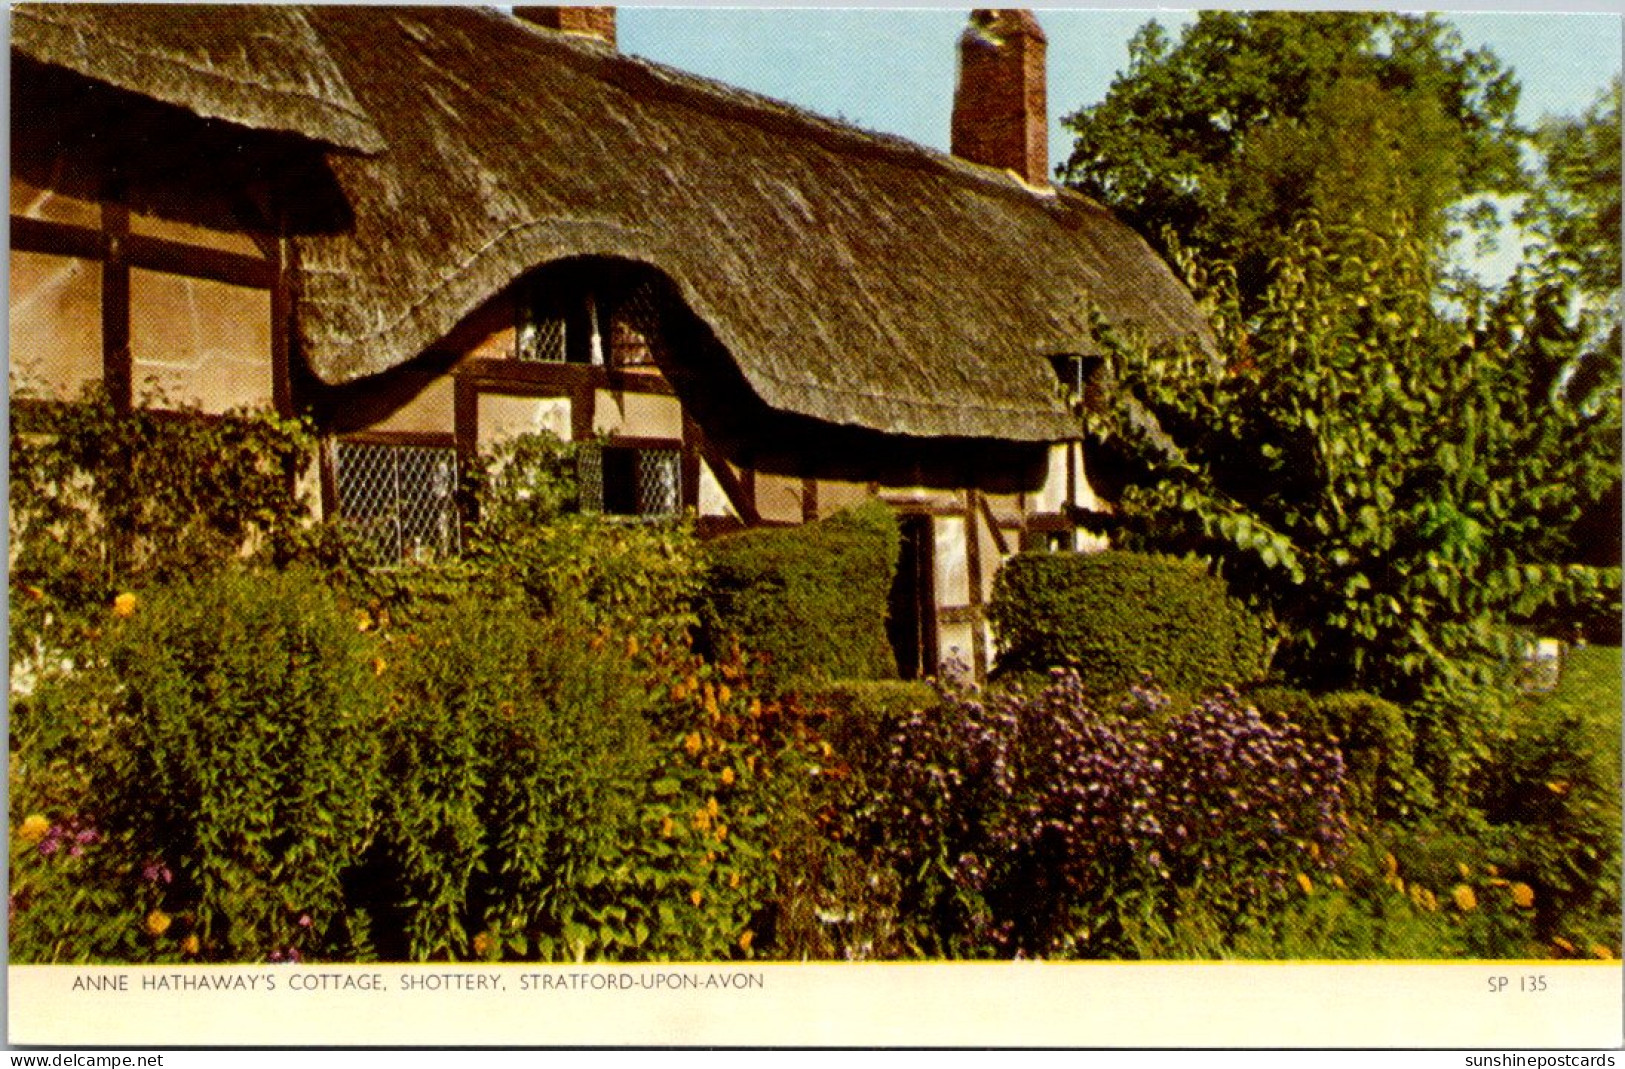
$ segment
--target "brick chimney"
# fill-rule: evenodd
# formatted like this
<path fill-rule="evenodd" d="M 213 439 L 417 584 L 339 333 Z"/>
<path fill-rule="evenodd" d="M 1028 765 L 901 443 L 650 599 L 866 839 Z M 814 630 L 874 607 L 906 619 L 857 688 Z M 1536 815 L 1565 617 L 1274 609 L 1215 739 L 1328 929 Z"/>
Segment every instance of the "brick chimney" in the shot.
<path fill-rule="evenodd" d="M 968 161 L 1014 171 L 1031 186 L 1048 185 L 1046 66 L 1047 39 L 1031 10 L 981 9 L 973 11 L 959 44 L 959 72 L 952 119 L 951 153 Z"/>
<path fill-rule="evenodd" d="M 616 44 L 616 7 L 513 6 L 513 13 L 516 17 L 553 30 L 596 38 L 605 42 L 613 48 Z"/>

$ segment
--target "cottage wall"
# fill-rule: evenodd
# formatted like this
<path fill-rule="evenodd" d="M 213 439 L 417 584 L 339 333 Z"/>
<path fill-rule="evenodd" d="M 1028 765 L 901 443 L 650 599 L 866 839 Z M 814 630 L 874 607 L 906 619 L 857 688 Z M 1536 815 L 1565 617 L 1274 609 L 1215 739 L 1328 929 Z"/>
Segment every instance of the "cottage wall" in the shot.
<path fill-rule="evenodd" d="M 236 409 L 286 409 L 285 339 L 279 337 L 277 310 L 281 305 L 276 245 L 248 235 L 132 211 L 118 204 L 92 202 L 13 177 L 11 181 L 11 292 L 8 306 L 13 400 L 18 403 L 71 400 L 95 384 L 105 387 L 116 405 L 181 409 L 215 415 Z"/>
<path fill-rule="evenodd" d="M 1078 443 L 1053 446 L 1041 484 L 1019 493 L 985 493 L 973 486 L 888 486 L 874 482 L 796 474 L 738 463 L 706 437 L 700 424 L 685 409 L 660 364 L 641 359 L 631 367 L 523 360 L 517 323 L 529 288 L 521 284 L 475 313 L 418 366 L 379 377 L 370 395 L 390 395 L 387 405 L 368 398 L 347 399 L 334 410 L 344 412 L 341 440 L 439 450 L 449 457 L 488 449 L 517 434 L 544 430 L 565 439 L 602 441 L 609 450 L 655 451 L 677 456 L 678 507 L 693 509 L 705 534 L 761 525 L 793 525 L 829 516 L 871 498 L 882 498 L 913 526 L 904 568 L 919 571 L 919 673 L 930 674 L 957 663 L 980 673 L 989 669 L 995 646 L 984 613 L 999 563 L 1025 545 L 1072 538 L 1071 508 L 1098 506 L 1084 476 Z M 355 393 L 355 385 L 336 389 L 310 385 L 314 400 Z M 339 481 L 330 470 L 326 481 L 328 507 L 340 508 Z M 599 344 L 600 360 L 613 347 Z M 666 363 L 681 357 L 662 351 Z"/>

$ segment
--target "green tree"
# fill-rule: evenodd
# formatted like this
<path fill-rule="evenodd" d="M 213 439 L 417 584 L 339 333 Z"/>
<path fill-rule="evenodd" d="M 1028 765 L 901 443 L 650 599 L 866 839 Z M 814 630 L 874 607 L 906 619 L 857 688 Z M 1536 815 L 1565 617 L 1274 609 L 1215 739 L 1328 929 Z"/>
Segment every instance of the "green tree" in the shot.
<path fill-rule="evenodd" d="M 1321 687 L 1369 689 L 1405 701 L 1445 684 L 1484 682 L 1512 650 L 1512 625 L 1558 606 L 1578 607 L 1619 595 L 1599 570 L 1575 565 L 1568 538 L 1580 509 L 1617 476 L 1618 384 L 1580 393 L 1573 386 L 1587 351 L 1585 331 L 1563 277 L 1524 274 L 1491 300 L 1451 317 L 1433 299 L 1428 244 L 1397 221 L 1385 231 L 1304 223 L 1282 238 L 1280 258 L 1251 318 L 1220 314 L 1222 350 L 1236 355 L 1223 375 L 1213 375 L 1205 358 L 1120 352 L 1114 376 L 1161 424 L 1158 434 L 1104 409 L 1089 420 L 1117 481 L 1117 541 L 1124 547 L 1204 554 L 1276 616 L 1286 635 L 1278 662 L 1296 681 Z"/>
<path fill-rule="evenodd" d="M 1520 210 L 1518 220 L 1536 241 L 1524 251 L 1544 275 L 1565 277 L 1577 288 L 1589 315 L 1589 345 L 1584 359 L 1563 384 L 1567 395 L 1594 403 L 1606 391 L 1618 391 L 1621 365 L 1621 82 L 1618 76 L 1579 117 L 1548 117 L 1536 131 L 1534 141 L 1542 159 L 1534 191 Z M 1615 475 L 1585 507 L 1569 535 L 1574 558 L 1598 565 L 1619 565 L 1621 557 L 1620 443 L 1616 434 L 1609 455 Z"/>
<path fill-rule="evenodd" d="M 1203 12 L 1174 45 L 1156 22 L 1146 24 L 1130 43 L 1130 67 L 1115 80 L 1105 100 L 1065 119 L 1077 142 L 1061 173 L 1065 181 L 1102 201 L 1168 249 L 1167 230 L 1205 259 L 1234 263 L 1245 310 L 1251 313 L 1294 226 L 1312 214 L 1332 223 L 1391 228 L 1394 214 L 1426 250 L 1428 270 L 1440 278 L 1450 243 L 1463 225 L 1487 235 L 1495 224 L 1495 208 L 1483 197 L 1525 189 L 1519 153 L 1524 136 L 1513 119 L 1519 87 L 1490 51 L 1465 49 L 1457 32 L 1434 17 L 1379 12 Z"/>
<path fill-rule="evenodd" d="M 1518 218 L 1543 241 L 1549 252 L 1570 262 L 1587 295 L 1599 304 L 1617 305 L 1621 279 L 1621 83 L 1618 75 L 1582 117 L 1549 117 L 1535 132 L 1535 142 L 1543 157 L 1539 183 Z"/>

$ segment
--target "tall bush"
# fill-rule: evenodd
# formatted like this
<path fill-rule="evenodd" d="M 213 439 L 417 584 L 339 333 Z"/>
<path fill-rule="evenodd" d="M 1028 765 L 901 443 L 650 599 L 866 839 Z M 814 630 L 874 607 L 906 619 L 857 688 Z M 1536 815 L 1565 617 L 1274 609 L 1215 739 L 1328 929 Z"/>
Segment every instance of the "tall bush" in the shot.
<path fill-rule="evenodd" d="M 1179 690 L 1195 690 L 1254 678 L 1262 673 L 1268 654 L 1265 626 L 1195 560 L 1108 550 L 1097 554 L 1021 554 L 1006 561 L 996 577 L 989 614 L 998 639 L 1000 672 L 1043 672 L 1055 667 L 1075 668 L 1086 689 L 1100 695 L 1126 690 L 1149 672 L 1161 686 Z"/>
<path fill-rule="evenodd" d="M 569 959 L 615 943 L 597 924 L 587 925 L 590 910 L 609 904 L 615 855 L 636 832 L 641 787 L 653 756 L 643 717 L 644 694 L 622 648 L 564 623 L 531 619 L 517 599 L 495 602 L 463 595 L 415 629 L 390 635 L 382 678 L 392 686 L 392 706 L 383 734 L 390 790 L 381 801 L 383 828 L 361 892 L 378 910 L 381 948 L 390 955 L 415 960 L 491 957 Z"/>
<path fill-rule="evenodd" d="M 799 678 L 889 678 L 897 673 L 885 626 L 892 579 L 900 549 L 900 533 L 895 516 L 880 502 L 870 502 L 819 522 L 792 529 L 751 531 L 713 541 L 706 546 L 709 569 L 700 612 L 703 638 L 711 651 L 724 652 L 737 644 L 761 657 L 764 683 L 779 687 Z"/>
<path fill-rule="evenodd" d="M 374 834 L 373 806 L 381 785 L 378 739 L 380 700 L 372 645 L 329 592 L 298 571 L 285 573 L 230 572 L 160 590 L 132 604 L 111 634 L 108 662 L 114 679 L 105 745 L 89 775 L 88 813 L 80 814 L 123 846 L 122 870 L 141 873 L 157 899 L 147 930 L 153 941 L 189 941 L 190 955 L 207 960 L 250 960 L 281 956 L 354 956 L 365 933 L 351 926 L 344 899 L 345 874 Z"/>

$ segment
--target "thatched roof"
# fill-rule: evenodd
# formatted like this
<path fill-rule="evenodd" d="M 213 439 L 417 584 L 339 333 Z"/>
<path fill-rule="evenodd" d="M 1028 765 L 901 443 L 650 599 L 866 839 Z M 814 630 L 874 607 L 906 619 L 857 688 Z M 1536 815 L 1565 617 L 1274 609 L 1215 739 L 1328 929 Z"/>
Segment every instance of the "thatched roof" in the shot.
<path fill-rule="evenodd" d="M 1094 202 L 1070 192 L 1033 191 L 1011 178 L 893 138 L 868 133 L 481 9 L 312 7 L 301 16 L 389 148 L 377 156 L 334 155 L 329 164 L 353 211 L 353 228 L 299 237 L 301 348 L 315 373 L 334 384 L 380 372 L 414 358 L 490 297 L 539 264 L 581 255 L 645 262 L 661 271 L 730 356 L 750 388 L 768 408 L 831 423 L 911 436 L 1043 441 L 1067 436 L 1076 426 L 1056 399 L 1047 353 L 1097 351 L 1089 326 L 1096 309 L 1121 330 L 1158 342 L 1209 336 L 1189 296 L 1141 239 Z"/>
<path fill-rule="evenodd" d="M 110 18 L 106 7 L 72 4 L 22 5 L 12 7 L 12 46 L 28 57 L 184 108 L 206 118 L 220 119 L 255 129 L 292 133 L 344 149 L 375 153 L 385 146 L 377 130 L 362 112 L 300 10 L 274 5 L 233 6 L 164 4 L 127 6 Z"/>

